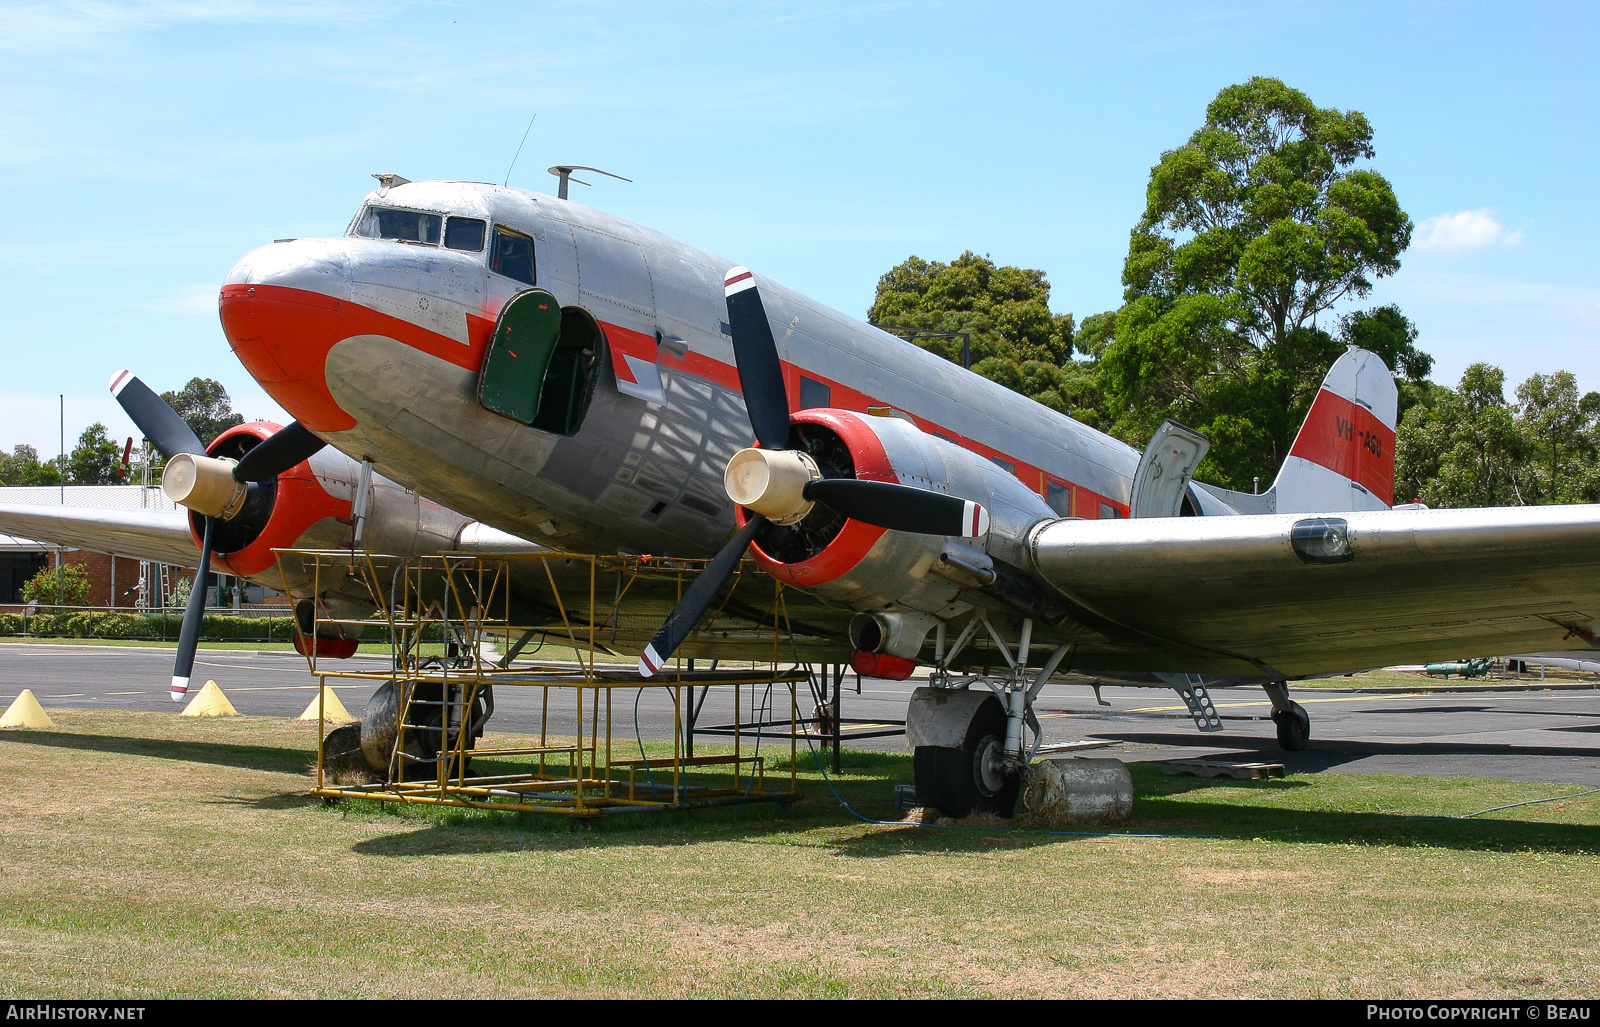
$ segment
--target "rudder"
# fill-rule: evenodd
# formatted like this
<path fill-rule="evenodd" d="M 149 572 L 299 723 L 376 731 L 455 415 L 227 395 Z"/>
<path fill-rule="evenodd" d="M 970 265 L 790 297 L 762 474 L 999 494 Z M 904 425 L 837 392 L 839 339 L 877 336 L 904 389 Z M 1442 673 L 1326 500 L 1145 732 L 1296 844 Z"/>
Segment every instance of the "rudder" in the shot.
<path fill-rule="evenodd" d="M 1393 503 L 1398 391 L 1389 368 L 1375 353 L 1351 346 L 1329 370 L 1273 486 L 1277 513 L 1330 513 L 1388 509 Z"/>

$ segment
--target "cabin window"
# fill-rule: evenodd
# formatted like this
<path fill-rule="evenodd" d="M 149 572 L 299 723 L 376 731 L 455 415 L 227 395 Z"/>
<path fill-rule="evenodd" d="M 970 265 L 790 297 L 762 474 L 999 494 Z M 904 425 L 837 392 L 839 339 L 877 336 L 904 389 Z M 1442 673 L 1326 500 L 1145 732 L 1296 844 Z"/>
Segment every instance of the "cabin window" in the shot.
<path fill-rule="evenodd" d="M 447 222 L 444 238 L 445 248 L 476 252 L 482 252 L 487 222 L 474 218 L 450 217 Z"/>
<path fill-rule="evenodd" d="M 1045 497 L 1047 505 L 1061 517 L 1071 516 L 1071 509 L 1072 491 L 1070 487 L 1047 479 Z"/>
<path fill-rule="evenodd" d="M 354 230 L 354 236 L 431 245 L 439 244 L 443 219 L 440 215 L 396 208 L 368 207 Z"/>
<path fill-rule="evenodd" d="M 533 240 L 529 236 L 495 225 L 490 261 L 491 271 L 530 285 L 536 285 Z"/>
<path fill-rule="evenodd" d="M 1099 505 L 1099 519 L 1116 519 L 1118 515 L 1116 508 L 1109 503 L 1101 502 Z"/>
<path fill-rule="evenodd" d="M 1009 473 L 1015 475 L 1015 466 L 1008 461 L 996 456 L 991 456 L 987 458 L 997 466 Z"/>
<path fill-rule="evenodd" d="M 831 408 L 831 386 L 805 375 L 800 375 L 800 409 Z"/>

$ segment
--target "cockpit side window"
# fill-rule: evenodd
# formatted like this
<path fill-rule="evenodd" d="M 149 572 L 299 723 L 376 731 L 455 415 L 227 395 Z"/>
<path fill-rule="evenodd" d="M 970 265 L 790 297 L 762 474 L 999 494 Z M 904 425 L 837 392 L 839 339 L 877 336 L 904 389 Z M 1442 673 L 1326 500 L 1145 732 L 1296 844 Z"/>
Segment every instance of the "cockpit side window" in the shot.
<path fill-rule="evenodd" d="M 447 248 L 467 251 L 480 252 L 483 248 L 486 225 L 485 220 L 452 216 L 448 219 L 445 230 L 444 243 Z"/>
<path fill-rule="evenodd" d="M 490 260 L 490 270 L 529 285 L 536 285 L 533 240 L 529 236 L 495 225 Z"/>
<path fill-rule="evenodd" d="M 396 208 L 368 207 L 352 233 L 359 237 L 417 243 L 438 246 L 443 219 L 440 215 Z"/>

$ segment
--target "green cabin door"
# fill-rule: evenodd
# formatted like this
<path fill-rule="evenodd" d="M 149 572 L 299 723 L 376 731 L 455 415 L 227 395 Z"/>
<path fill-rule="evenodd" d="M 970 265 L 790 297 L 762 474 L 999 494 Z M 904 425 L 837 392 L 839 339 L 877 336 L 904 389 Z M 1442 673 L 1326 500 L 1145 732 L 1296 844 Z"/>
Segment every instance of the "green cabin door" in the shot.
<path fill-rule="evenodd" d="M 498 320 L 481 370 L 478 394 L 480 404 L 488 410 L 532 426 L 538 418 L 541 393 L 561 335 L 562 311 L 555 297 L 541 288 L 521 292 L 506 303 Z"/>

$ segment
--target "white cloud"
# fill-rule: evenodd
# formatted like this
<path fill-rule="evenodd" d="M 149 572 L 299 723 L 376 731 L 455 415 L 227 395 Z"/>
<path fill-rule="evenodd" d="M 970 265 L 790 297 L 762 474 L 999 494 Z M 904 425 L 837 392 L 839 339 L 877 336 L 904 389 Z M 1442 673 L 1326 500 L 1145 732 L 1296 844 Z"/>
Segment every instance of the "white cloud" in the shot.
<path fill-rule="evenodd" d="M 1498 242 L 1504 245 L 1518 245 L 1524 241 L 1525 235 L 1521 228 L 1508 233 L 1489 207 L 1429 217 L 1418 224 L 1413 237 L 1413 248 L 1421 252 L 1455 253 L 1481 249 Z"/>

